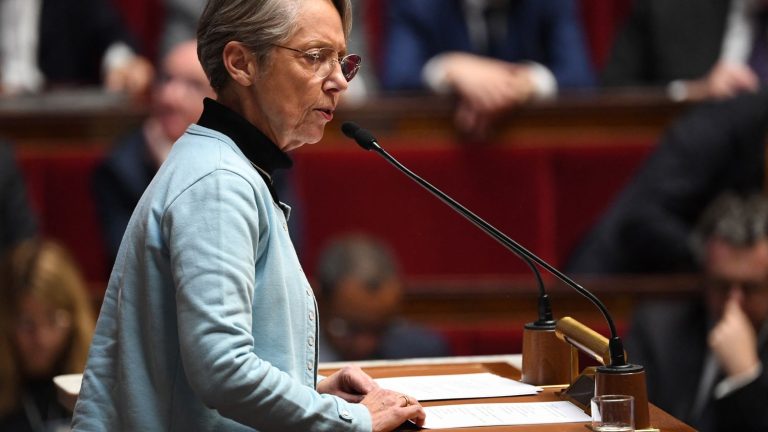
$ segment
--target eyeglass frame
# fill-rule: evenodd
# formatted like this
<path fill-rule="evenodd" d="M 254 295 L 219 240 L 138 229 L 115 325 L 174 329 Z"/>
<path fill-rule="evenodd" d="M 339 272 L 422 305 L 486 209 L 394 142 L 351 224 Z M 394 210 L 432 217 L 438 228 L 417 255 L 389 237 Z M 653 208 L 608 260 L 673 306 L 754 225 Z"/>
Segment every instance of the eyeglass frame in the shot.
<path fill-rule="evenodd" d="M 350 82 L 356 76 L 362 62 L 362 56 L 351 53 L 340 58 L 336 57 L 330 56 L 328 62 L 335 62 L 339 64 L 342 70 L 342 74 L 347 82 Z M 329 69 L 328 75 L 323 76 L 317 75 L 323 62 L 320 62 L 320 56 L 316 53 L 311 52 L 276 44 L 272 44 L 273 46 L 296 52 L 303 55 L 303 56 L 311 61 L 313 66 L 315 69 L 314 73 L 318 78 L 325 79 L 333 73 L 334 68 L 333 64 Z M 357 57 L 359 60 L 352 71 L 345 74 L 343 65 L 348 62 L 349 57 Z M 332 48 L 326 47 L 315 49 L 319 52 L 325 50 L 335 51 Z M 347 76 L 351 74 L 351 78 Z"/>

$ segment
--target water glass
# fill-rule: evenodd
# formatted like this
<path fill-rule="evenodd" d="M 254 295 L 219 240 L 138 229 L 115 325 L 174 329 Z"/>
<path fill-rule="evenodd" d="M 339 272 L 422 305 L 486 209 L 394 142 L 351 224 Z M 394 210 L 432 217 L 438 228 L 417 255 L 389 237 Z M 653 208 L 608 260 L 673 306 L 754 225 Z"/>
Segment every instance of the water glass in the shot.
<path fill-rule="evenodd" d="M 592 430 L 599 432 L 630 432 L 634 431 L 634 397 L 627 395 L 602 395 L 591 398 Z"/>

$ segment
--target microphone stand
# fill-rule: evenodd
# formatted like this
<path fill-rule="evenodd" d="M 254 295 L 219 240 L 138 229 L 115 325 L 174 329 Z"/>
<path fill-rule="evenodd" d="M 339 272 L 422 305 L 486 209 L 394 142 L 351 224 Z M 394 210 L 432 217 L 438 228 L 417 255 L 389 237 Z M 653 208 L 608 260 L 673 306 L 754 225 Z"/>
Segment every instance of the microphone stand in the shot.
<path fill-rule="evenodd" d="M 553 385 L 571 383 L 578 372 L 578 358 L 573 348 L 556 336 L 556 324 L 551 309 L 550 297 L 546 294 L 540 273 L 530 257 L 531 253 L 493 226 L 411 171 L 381 148 L 369 132 L 350 122 L 342 124 L 343 133 L 354 140 L 366 150 L 373 150 L 385 157 L 388 161 L 439 199 L 520 258 L 527 264 L 537 279 L 540 294 L 538 300 L 538 317 L 536 321 L 525 324 L 523 334 L 523 362 L 521 376 L 523 382 L 534 385 Z"/>
<path fill-rule="evenodd" d="M 527 262 L 534 262 L 585 297 L 598 308 L 608 324 L 610 332 L 607 357 L 609 360 L 608 364 L 598 367 L 595 378 L 594 395 L 612 394 L 627 394 L 635 397 L 635 419 L 636 429 L 650 429 L 645 371 L 642 365 L 627 364 L 622 341 L 619 337 L 613 320 L 604 304 L 593 294 L 564 274 L 492 226 L 403 165 L 382 148 L 371 133 L 352 122 L 345 122 L 342 126 L 342 133 L 355 140 L 363 149 L 375 151 L 403 173 L 499 242 Z M 549 321 L 552 321 L 551 312 L 548 319 L 540 319 L 537 326 L 533 326 L 532 331 L 548 331 Z M 544 300 L 540 300 L 540 308 L 548 306 L 548 296 L 543 295 Z M 565 368 L 569 373 L 573 362 L 569 361 Z M 539 347 L 533 350 L 541 352 L 546 348 Z M 524 341 L 523 362 L 526 357 Z M 543 360 L 538 358 L 539 363 Z"/>

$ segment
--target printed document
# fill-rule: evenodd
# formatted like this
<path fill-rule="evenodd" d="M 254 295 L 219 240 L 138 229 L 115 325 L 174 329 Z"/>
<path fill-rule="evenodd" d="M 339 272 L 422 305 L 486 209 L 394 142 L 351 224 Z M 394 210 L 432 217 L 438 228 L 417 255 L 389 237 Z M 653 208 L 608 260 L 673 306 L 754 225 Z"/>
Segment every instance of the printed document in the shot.
<path fill-rule="evenodd" d="M 555 402 L 497 403 L 485 404 L 467 404 L 425 407 L 426 421 L 423 427 L 429 429 L 490 426 L 542 424 L 582 422 L 590 422 L 592 418 L 575 405 L 566 401 L 557 401 Z"/>
<path fill-rule="evenodd" d="M 542 390 L 541 388 L 506 378 L 490 373 L 474 373 L 472 374 L 438 375 L 430 376 L 410 376 L 391 378 L 380 378 L 375 380 L 380 387 L 398 392 L 415 398 L 420 401 L 437 400 L 500 397 L 524 395 L 533 395 Z"/>

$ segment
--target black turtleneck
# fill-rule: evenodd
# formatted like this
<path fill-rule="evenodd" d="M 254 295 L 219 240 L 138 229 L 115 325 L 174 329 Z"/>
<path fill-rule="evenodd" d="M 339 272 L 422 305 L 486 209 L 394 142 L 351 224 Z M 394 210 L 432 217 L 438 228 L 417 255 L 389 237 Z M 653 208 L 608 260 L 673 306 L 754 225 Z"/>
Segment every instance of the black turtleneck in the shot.
<path fill-rule="evenodd" d="M 292 168 L 293 163 L 290 157 L 257 128 L 240 115 L 229 108 L 210 98 L 204 98 L 204 110 L 197 124 L 204 127 L 218 131 L 230 137 L 252 164 L 258 167 L 257 171 L 266 183 L 275 202 L 279 204 L 279 200 L 272 179 L 275 170 Z"/>

